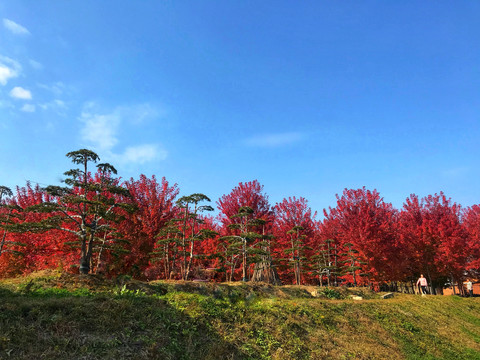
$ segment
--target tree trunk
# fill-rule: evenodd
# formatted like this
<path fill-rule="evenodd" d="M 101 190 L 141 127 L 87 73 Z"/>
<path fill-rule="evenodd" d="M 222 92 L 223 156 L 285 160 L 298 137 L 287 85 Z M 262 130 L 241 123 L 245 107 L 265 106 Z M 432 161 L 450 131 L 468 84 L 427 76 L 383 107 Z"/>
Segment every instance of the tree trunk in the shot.
<path fill-rule="evenodd" d="M 194 248 L 194 241 L 192 236 L 191 242 L 189 258 L 188 265 L 187 263 L 186 275 L 185 280 L 188 280 L 191 269 L 192 262 L 193 258 Z"/>
<path fill-rule="evenodd" d="M 230 270 L 229 282 L 232 282 L 234 278 L 234 273 L 237 261 L 234 255 L 231 255 L 231 259 Z"/>
<path fill-rule="evenodd" d="M 337 252 L 337 245 L 335 242 L 335 248 L 334 246 L 335 252 L 335 256 L 334 254 L 335 262 L 335 270 L 334 281 L 334 285 L 335 287 L 338 286 L 337 268 L 338 263 L 337 262 L 338 259 L 336 258 L 338 257 Z"/>
<path fill-rule="evenodd" d="M 171 265 L 169 269 L 169 279 L 171 280 L 174 276 L 175 275 L 178 258 L 178 242 L 175 242 L 175 245 L 173 249 L 172 250 L 172 256 Z"/>
<path fill-rule="evenodd" d="M 91 266 L 90 267 L 92 257 L 93 249 L 94 233 L 91 233 L 90 238 L 87 243 L 85 247 L 85 254 L 82 258 L 80 269 L 80 273 L 84 274 L 88 274 L 90 272 Z"/>
<path fill-rule="evenodd" d="M 187 232 L 188 206 L 188 202 L 185 207 L 183 226 L 182 233 L 182 253 L 183 257 L 182 261 L 181 272 L 182 280 L 186 280 L 187 261 L 186 240 Z"/>
<path fill-rule="evenodd" d="M 164 276 L 167 281 L 170 273 L 169 260 L 170 262 L 169 255 L 169 248 L 168 243 L 164 245 L 164 250 L 165 254 L 164 259 Z"/>
<path fill-rule="evenodd" d="M 242 280 L 243 282 L 247 282 L 247 262 L 246 243 L 246 239 L 243 239 L 242 248 Z"/>
<path fill-rule="evenodd" d="M 352 273 L 353 279 L 353 283 L 355 287 L 357 286 L 356 279 L 356 270 L 354 268 L 354 261 L 352 261 L 352 266 L 353 270 Z"/>
<path fill-rule="evenodd" d="M 430 294 L 435 295 L 435 293 L 432 280 L 431 277 L 429 269 L 427 268 L 428 283 L 428 287 L 430 288 Z"/>
<path fill-rule="evenodd" d="M 325 265 L 328 266 L 328 271 L 326 272 L 327 282 L 327 287 L 330 287 L 330 277 L 331 263 L 332 265 L 331 258 L 331 254 L 330 241 L 327 241 L 327 258 L 325 262 Z M 323 274 L 322 277 L 323 279 Z"/>
<path fill-rule="evenodd" d="M 281 285 L 281 281 L 275 268 L 271 267 L 271 259 L 268 258 L 268 256 L 265 256 L 260 263 L 255 264 L 254 271 L 252 278 L 252 282 L 264 282 L 269 283 L 275 285 Z"/>
<path fill-rule="evenodd" d="M 95 274 L 99 274 L 104 269 L 100 268 L 99 270 L 100 264 L 102 264 L 103 263 L 101 257 L 105 246 L 107 234 L 105 231 L 104 236 L 102 241 L 102 245 L 100 247 L 97 258 L 97 265 L 95 269 Z"/>
<path fill-rule="evenodd" d="M 90 269 L 90 262 L 88 258 L 87 249 L 87 234 L 82 232 L 81 237 L 81 254 L 79 272 L 82 274 L 88 274 Z"/>
<path fill-rule="evenodd" d="M 297 254 L 296 270 L 296 283 L 297 285 L 301 285 L 301 274 L 300 261 L 299 254 Z"/>

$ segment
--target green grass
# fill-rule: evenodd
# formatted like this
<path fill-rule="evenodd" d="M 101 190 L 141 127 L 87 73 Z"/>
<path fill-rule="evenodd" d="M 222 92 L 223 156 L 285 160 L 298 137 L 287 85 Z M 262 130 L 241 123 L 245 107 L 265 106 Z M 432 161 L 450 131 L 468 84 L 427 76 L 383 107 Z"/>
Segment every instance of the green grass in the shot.
<path fill-rule="evenodd" d="M 480 359 L 480 299 L 433 296 L 396 295 L 393 299 L 381 300 L 378 295 L 363 289 L 316 289 L 317 298 L 310 295 L 312 287 L 276 287 L 251 284 L 220 284 L 156 282 L 147 284 L 127 279 L 111 281 L 98 277 L 49 273 L 27 278 L 0 281 L 0 359 L 273 359 Z M 348 299 L 349 294 L 361 295 L 368 300 L 356 301 Z"/>

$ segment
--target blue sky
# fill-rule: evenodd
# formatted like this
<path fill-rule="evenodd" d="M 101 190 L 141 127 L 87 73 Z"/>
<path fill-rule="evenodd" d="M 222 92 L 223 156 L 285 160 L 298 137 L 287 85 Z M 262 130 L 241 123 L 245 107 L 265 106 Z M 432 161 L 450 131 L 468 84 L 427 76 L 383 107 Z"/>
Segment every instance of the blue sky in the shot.
<path fill-rule="evenodd" d="M 479 170 L 480 100 L 480 2 L 465 1 L 153 1 L 1 1 L 0 5 L 0 184 L 13 187 L 27 181 L 56 185 L 70 165 L 65 153 L 85 147 L 96 151 L 102 159 L 115 165 L 123 179 L 155 174 L 179 185 L 183 195 L 201 191 L 215 200 L 241 182 L 259 179 L 273 204 L 289 196 L 305 196 L 316 211 L 335 204 L 335 194 L 346 188 L 374 188 L 398 209 L 411 192 L 423 196 L 441 191 L 466 207 L 480 202 Z"/>

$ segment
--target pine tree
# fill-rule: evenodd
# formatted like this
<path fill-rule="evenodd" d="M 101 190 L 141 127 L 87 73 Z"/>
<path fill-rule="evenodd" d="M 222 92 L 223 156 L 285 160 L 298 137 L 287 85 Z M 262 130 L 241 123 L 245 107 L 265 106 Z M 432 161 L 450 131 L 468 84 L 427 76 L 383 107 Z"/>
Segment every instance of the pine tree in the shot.
<path fill-rule="evenodd" d="M 255 245 L 260 246 L 263 253 L 259 254 L 260 258 L 260 261 L 256 262 L 254 267 L 254 271 L 252 277 L 252 282 L 264 282 L 276 285 L 281 285 L 281 281 L 277 272 L 276 267 L 272 254 L 272 243 L 274 240 L 274 236 L 266 233 L 266 221 L 260 219 L 260 223 L 262 226 L 262 242 Z"/>
<path fill-rule="evenodd" d="M 316 254 L 312 257 L 313 265 L 312 263 L 314 269 L 313 273 L 318 276 L 320 286 L 322 286 L 324 277 L 326 277 L 327 281 L 327 286 L 331 286 L 332 276 L 335 280 L 339 274 L 339 270 L 337 264 L 338 257 L 337 250 L 337 246 L 334 240 L 330 239 L 326 239 L 319 247 Z M 335 286 L 336 284 L 334 280 Z"/>
<path fill-rule="evenodd" d="M 247 269 L 249 264 L 259 262 L 260 260 L 260 256 L 265 255 L 263 250 L 261 248 L 264 243 L 258 243 L 258 239 L 262 239 L 262 235 L 255 231 L 263 224 L 261 219 L 254 219 L 254 210 L 250 207 L 244 206 L 239 209 L 237 214 L 231 216 L 232 223 L 227 227 L 234 232 L 234 234 L 222 237 L 221 240 L 225 240 L 229 243 L 227 255 L 232 257 L 232 261 L 238 255 L 241 260 L 242 268 L 242 281 L 248 281 L 248 276 Z M 232 273 L 234 268 L 232 267 Z"/>
<path fill-rule="evenodd" d="M 196 193 L 179 198 L 176 203 L 178 211 L 178 216 L 167 223 L 167 226 L 160 231 L 158 235 L 157 248 L 155 255 L 159 256 L 164 265 L 164 272 L 166 277 L 175 274 L 176 260 L 179 261 L 180 272 L 182 280 L 188 280 L 191 276 L 193 263 L 194 259 L 200 257 L 195 248 L 195 243 L 216 236 L 216 232 L 210 229 L 202 228 L 203 220 L 201 213 L 205 211 L 214 211 L 210 205 L 200 205 L 205 201 L 210 202 L 210 200 L 205 194 Z"/>
<path fill-rule="evenodd" d="M 112 178 L 112 174 L 117 174 L 116 168 L 106 162 L 96 165 L 98 177 L 92 178 L 89 172 L 89 164 L 98 162 L 100 158 L 94 151 L 83 149 L 65 154 L 75 164 L 80 165 L 80 168 L 70 169 L 64 173 L 67 177 L 64 181 L 65 187 L 50 185 L 43 189 L 52 198 L 39 204 L 30 207 L 24 210 L 46 214 L 50 215 L 40 222 L 22 224 L 16 230 L 32 232 L 42 232 L 54 229 L 61 230 L 75 235 L 80 243 L 80 251 L 79 272 L 87 275 L 91 269 L 91 262 L 94 248 L 106 231 L 112 231 L 113 225 L 121 219 L 117 209 L 123 209 L 127 211 L 133 211 L 133 207 L 124 201 L 131 196 L 126 188 L 118 185 L 118 181 Z"/>
<path fill-rule="evenodd" d="M 284 250 L 285 254 L 291 255 L 289 256 L 288 261 L 292 267 L 294 272 L 295 285 L 301 285 L 303 268 L 306 264 L 307 259 L 305 255 L 305 251 L 309 249 L 305 243 L 307 236 L 303 234 L 304 227 L 300 226 L 295 226 L 286 233 L 290 236 L 290 248 Z"/>
<path fill-rule="evenodd" d="M 362 265 L 367 264 L 360 258 L 358 250 L 354 249 L 352 243 L 347 243 L 343 245 L 346 249 L 346 253 L 340 254 L 345 258 L 344 263 L 343 269 L 345 274 L 351 274 L 352 276 L 354 286 L 357 286 L 357 276 L 365 276 L 365 274 L 361 273 L 357 275 L 357 272 L 362 269 Z"/>

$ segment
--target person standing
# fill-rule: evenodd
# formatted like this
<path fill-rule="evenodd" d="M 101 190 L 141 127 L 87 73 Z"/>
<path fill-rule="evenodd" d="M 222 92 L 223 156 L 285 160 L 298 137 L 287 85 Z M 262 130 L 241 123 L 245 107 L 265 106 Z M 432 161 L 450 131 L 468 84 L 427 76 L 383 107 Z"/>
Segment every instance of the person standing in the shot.
<path fill-rule="evenodd" d="M 470 297 L 473 297 L 473 284 L 471 280 L 469 279 L 466 284 L 467 290 Z"/>
<path fill-rule="evenodd" d="M 419 279 L 417 281 L 416 285 L 420 287 L 422 295 L 427 294 L 427 285 L 428 287 L 427 279 L 421 274 Z"/>

